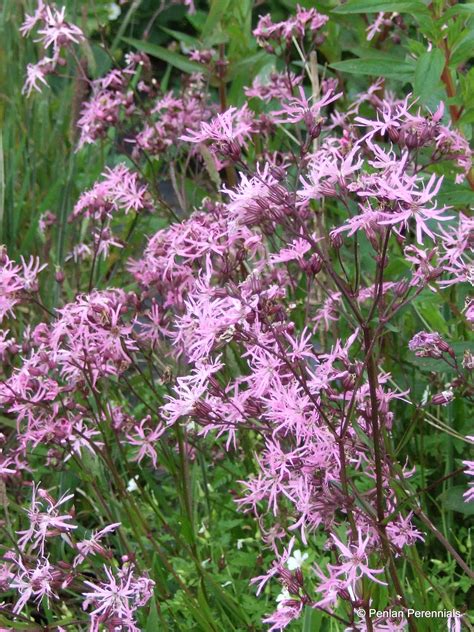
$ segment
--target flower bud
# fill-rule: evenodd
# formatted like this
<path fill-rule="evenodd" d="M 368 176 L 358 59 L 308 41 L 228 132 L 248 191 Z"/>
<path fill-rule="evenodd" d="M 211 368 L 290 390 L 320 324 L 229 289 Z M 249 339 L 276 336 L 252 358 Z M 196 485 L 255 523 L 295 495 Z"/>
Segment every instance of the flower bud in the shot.
<path fill-rule="evenodd" d="M 63 271 L 59 268 L 57 268 L 55 274 L 55 279 L 58 284 L 62 284 L 63 283 L 65 279 L 65 275 Z"/>
<path fill-rule="evenodd" d="M 399 143 L 400 139 L 400 131 L 392 127 L 391 127 L 386 131 L 388 131 L 388 135 L 392 143 L 397 144 Z"/>
<path fill-rule="evenodd" d="M 403 280 L 399 282 L 394 286 L 394 292 L 396 296 L 401 297 L 405 295 L 409 289 L 410 287 L 408 280 Z"/>
<path fill-rule="evenodd" d="M 313 254 L 310 259 L 309 262 L 309 266 L 311 271 L 314 275 L 318 274 L 321 270 L 323 266 L 323 262 L 321 258 L 317 254 Z"/>
<path fill-rule="evenodd" d="M 341 248 L 343 244 L 343 238 L 341 234 L 339 233 L 332 232 L 330 235 L 330 240 L 331 246 L 337 249 Z"/>
<path fill-rule="evenodd" d="M 454 398 L 454 395 L 452 390 L 446 390 L 442 392 L 437 394 L 432 398 L 431 403 L 434 405 L 446 405 L 450 403 Z"/>

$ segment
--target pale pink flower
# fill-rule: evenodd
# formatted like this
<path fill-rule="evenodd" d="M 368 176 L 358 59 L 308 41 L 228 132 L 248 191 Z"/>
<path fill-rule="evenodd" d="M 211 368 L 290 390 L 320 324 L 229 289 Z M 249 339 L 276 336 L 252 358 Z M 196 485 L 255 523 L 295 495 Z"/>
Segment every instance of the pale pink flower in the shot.
<path fill-rule="evenodd" d="M 107 551 L 101 543 L 101 540 L 110 533 L 114 531 L 121 526 L 121 523 L 115 523 L 108 525 L 99 531 L 94 531 L 89 538 L 76 543 L 76 547 L 79 552 L 77 556 L 74 558 L 73 565 L 75 567 L 83 562 L 89 555 L 97 554 L 107 558 Z"/>
<path fill-rule="evenodd" d="M 295 124 L 299 122 L 304 121 L 308 127 L 318 123 L 322 108 L 342 97 L 342 93 L 333 94 L 332 92 L 328 92 L 318 100 L 311 103 L 312 97 L 308 99 L 305 94 L 303 87 L 299 87 L 299 98 L 290 99 L 288 103 L 283 103 L 283 109 L 272 112 L 272 118 L 275 123 L 288 123 Z"/>
<path fill-rule="evenodd" d="M 155 445 L 166 430 L 166 427 L 160 423 L 155 427 L 150 427 L 151 417 L 149 415 L 141 421 L 139 425 L 134 427 L 134 434 L 128 434 L 127 437 L 128 443 L 133 446 L 137 446 L 139 449 L 133 460 L 139 463 L 147 456 L 151 459 L 154 468 L 157 468 L 157 453 Z"/>
<path fill-rule="evenodd" d="M 368 562 L 368 554 L 367 549 L 372 536 L 368 532 L 364 540 L 362 530 L 358 527 L 358 542 L 346 545 L 331 532 L 331 537 L 340 552 L 340 557 L 341 563 L 338 565 L 328 565 L 337 577 L 343 577 L 346 587 L 354 587 L 357 581 L 363 577 L 380 584 L 385 585 L 387 584 L 376 577 L 377 574 L 384 573 L 384 569 L 371 569 Z"/>
<path fill-rule="evenodd" d="M 136 610 L 147 603 L 151 597 L 153 592 L 154 582 L 146 576 L 136 577 L 133 564 L 128 564 L 115 572 L 109 567 L 104 566 L 106 581 L 98 583 L 87 581 L 83 583 L 92 590 L 84 593 L 83 610 L 94 608 L 90 614 L 92 621 L 92 630 L 98 630 L 100 624 L 114 619 L 117 624 L 135 632 L 139 630 L 136 626 L 135 617 Z"/>
<path fill-rule="evenodd" d="M 231 107 L 221 114 L 219 114 L 208 123 L 202 122 L 199 130 L 188 130 L 188 133 L 181 136 L 180 139 L 191 143 L 204 143 L 209 141 L 214 144 L 224 153 L 228 153 L 238 155 L 241 148 L 245 146 L 253 130 L 253 119 L 252 114 L 246 105 L 240 108 Z"/>
<path fill-rule="evenodd" d="M 13 608 L 14 613 L 21 613 L 26 604 L 30 599 L 34 599 L 39 605 L 42 599 L 45 597 L 48 603 L 50 598 L 59 598 L 54 591 L 54 587 L 58 582 L 58 576 L 53 565 L 45 557 L 41 557 L 36 560 L 36 565 L 32 568 L 27 567 L 21 558 L 13 560 L 17 568 L 13 579 L 10 583 L 10 588 L 14 588 L 20 595 Z"/>
<path fill-rule="evenodd" d="M 65 21 L 65 7 L 59 10 L 46 5 L 46 12 L 43 19 L 44 27 L 38 30 L 39 37 L 37 41 L 42 42 L 47 49 L 51 44 L 56 51 L 63 47 L 73 43 L 77 44 L 85 39 L 83 31 L 78 27 Z"/>
<path fill-rule="evenodd" d="M 30 524 L 28 529 L 16 532 L 21 536 L 18 541 L 18 545 L 23 552 L 29 545 L 32 550 L 39 548 L 41 556 L 43 556 L 47 539 L 77 528 L 77 526 L 69 523 L 74 518 L 69 514 L 59 515 L 58 508 L 69 500 L 75 496 L 72 494 L 64 494 L 57 502 L 44 490 L 37 485 L 33 485 L 33 490 L 30 509 L 26 510 Z"/>

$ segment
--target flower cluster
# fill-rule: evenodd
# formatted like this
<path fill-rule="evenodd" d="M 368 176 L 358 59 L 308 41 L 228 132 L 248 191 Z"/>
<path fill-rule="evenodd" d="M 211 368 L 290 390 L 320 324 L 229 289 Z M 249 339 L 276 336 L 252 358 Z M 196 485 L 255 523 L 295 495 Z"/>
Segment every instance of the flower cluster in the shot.
<path fill-rule="evenodd" d="M 310 33 L 313 37 L 318 36 L 320 31 L 328 21 L 328 16 L 321 14 L 314 8 L 306 9 L 297 5 L 295 16 L 288 19 L 288 20 L 276 23 L 272 21 L 270 13 L 260 17 L 257 27 L 253 32 L 260 46 L 264 47 L 269 52 L 274 52 L 274 47 L 279 45 L 290 46 L 293 38 L 300 39 L 304 38 L 306 33 Z M 320 45 L 323 41 L 318 37 L 317 41 Z"/>
<path fill-rule="evenodd" d="M 135 111 L 136 107 L 134 93 L 130 86 L 130 82 L 141 67 L 147 68 L 150 64 L 148 57 L 143 54 L 133 54 L 126 57 L 127 64 L 122 70 L 118 69 L 112 70 L 104 77 L 92 82 L 92 95 L 82 106 L 77 125 L 80 130 L 80 136 L 78 145 L 79 149 L 86 144 L 91 144 L 106 136 L 108 130 L 116 126 L 122 115 L 128 117 Z"/>
<path fill-rule="evenodd" d="M 47 85 L 46 76 L 53 73 L 66 63 L 63 53 L 85 39 L 83 32 L 79 27 L 66 21 L 65 14 L 65 6 L 60 10 L 46 3 L 42 0 L 38 0 L 38 5 L 33 15 L 28 15 L 20 29 L 23 36 L 29 36 L 35 29 L 38 37 L 35 41 L 41 43 L 47 53 L 37 64 L 27 64 L 27 76 L 23 90 L 29 96 L 33 90 L 41 91 L 42 85 Z"/>

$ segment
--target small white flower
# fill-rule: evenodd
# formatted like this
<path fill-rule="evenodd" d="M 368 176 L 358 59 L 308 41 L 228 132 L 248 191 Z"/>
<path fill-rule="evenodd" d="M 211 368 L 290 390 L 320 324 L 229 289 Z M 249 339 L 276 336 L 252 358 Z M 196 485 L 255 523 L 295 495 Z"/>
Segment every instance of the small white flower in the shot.
<path fill-rule="evenodd" d="M 421 403 L 423 405 L 427 404 L 428 401 L 430 396 L 430 390 L 429 386 L 427 386 L 424 391 L 422 396 Z"/>
<path fill-rule="evenodd" d="M 293 551 L 293 555 L 288 558 L 287 562 L 287 566 L 290 571 L 292 571 L 302 567 L 305 561 L 309 557 L 308 553 L 303 553 L 299 550 Z"/>
<path fill-rule="evenodd" d="M 118 5 L 114 2 L 110 2 L 106 7 L 108 15 L 108 19 L 111 21 L 115 20 L 119 17 L 121 13 L 121 9 L 119 5 Z"/>
<path fill-rule="evenodd" d="M 277 606 L 277 610 L 282 609 L 280 608 L 284 607 L 284 602 L 288 600 L 291 600 L 291 596 L 287 588 L 283 588 L 281 592 L 276 598 Z"/>
<path fill-rule="evenodd" d="M 138 484 L 137 486 L 136 480 L 138 480 L 138 475 L 128 481 L 127 487 L 127 491 L 129 492 L 133 492 L 137 490 L 138 488 Z"/>

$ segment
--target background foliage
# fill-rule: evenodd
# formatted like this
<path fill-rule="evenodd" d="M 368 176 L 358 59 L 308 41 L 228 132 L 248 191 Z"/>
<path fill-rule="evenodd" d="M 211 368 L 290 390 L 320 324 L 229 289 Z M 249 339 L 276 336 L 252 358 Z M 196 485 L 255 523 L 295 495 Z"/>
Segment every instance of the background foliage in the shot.
<path fill-rule="evenodd" d="M 261 546 L 261 534 L 254 520 L 238 511 L 233 499 L 240 493 L 238 482 L 254 471 L 257 438 L 249 432 L 241 451 L 224 454 L 223 444 L 202 442 L 193 446 L 198 457 L 190 463 L 165 443 L 159 448 L 160 467 L 150 474 L 141 469 L 137 489 L 126 497 L 111 485 L 111 472 L 92 457 L 81 470 L 46 467 L 46 451 L 39 446 L 32 457 L 40 479 L 46 487 L 56 484 L 58 495 L 75 488 L 82 499 L 75 505 L 77 519 L 121 523 L 133 548 L 137 547 L 157 586 L 157 598 L 141 615 L 140 625 L 145 632 L 157 630 L 260 630 L 262 616 L 274 607 L 275 589 L 269 589 L 257 600 L 248 581 L 268 568 L 272 558 Z M 19 35 L 18 29 L 32 4 L 26 0 L 4 0 L 0 10 L 0 209 L 0 241 L 6 245 L 10 257 L 36 255 L 51 262 L 43 277 L 41 292 L 45 307 L 51 310 L 73 296 L 76 288 L 69 278 L 61 287 L 55 281 L 56 270 L 63 268 L 77 229 L 66 221 L 81 192 L 93 184 L 105 167 L 132 159 L 120 135 L 110 135 L 106 142 L 76 151 L 78 109 L 89 91 L 73 62 L 66 69 L 69 80 L 53 77 L 48 88 L 28 99 L 22 94 L 25 66 L 38 56 L 35 44 Z M 326 39 L 318 49 L 319 77 L 336 77 L 350 102 L 378 76 L 385 78 L 385 88 L 401 95 L 411 92 L 432 112 L 444 100 L 450 120 L 470 141 L 474 119 L 474 3 L 412 0 L 382 1 L 375 0 L 323 1 L 298 3 L 330 15 Z M 99 0 L 65 1 L 68 17 L 88 34 L 89 42 L 80 47 L 80 61 L 92 80 L 119 64 L 131 48 L 148 53 L 162 91 L 179 87 L 180 78 L 201 67 L 186 55 L 190 48 L 217 48 L 228 62 L 223 74 L 210 77 L 211 92 L 228 106 L 242 106 L 246 99 L 243 90 L 255 77 L 266 78 L 279 62 L 256 44 L 252 31 L 259 15 L 270 12 L 275 20 L 284 19 L 297 8 L 293 0 L 254 3 L 249 0 L 214 0 L 198 3 L 195 15 L 179 4 L 169 6 L 155 18 L 156 1 L 136 0 L 121 5 Z M 467 484 L 460 465 L 467 452 L 464 436 L 472 433 L 471 410 L 460 398 L 447 408 L 420 406 L 426 391 L 435 392 L 453 377 L 444 362 L 415 357 L 398 341 L 421 329 L 437 331 L 451 340 L 460 363 L 465 351 L 473 348 L 470 331 L 459 313 L 467 291 L 454 288 L 436 291 L 427 290 L 399 313 L 382 340 L 393 380 L 402 390 L 410 389 L 411 406 L 397 402 L 394 412 L 399 421 L 393 434 L 397 450 L 419 465 L 411 487 L 437 529 L 457 548 L 468 564 L 472 558 L 471 506 L 461 499 Z M 412 550 L 413 561 L 405 576 L 415 607 L 425 610 L 452 607 L 466 608 L 471 584 L 436 538 L 427 536 L 426 543 Z M 141 253 L 147 236 L 171 222 L 165 208 L 140 220 L 139 229 L 130 231 L 132 218 L 124 218 L 121 235 L 129 237 L 125 253 Z M 437 200 L 465 212 L 473 204 L 474 176 L 459 186 L 447 175 Z M 224 176 L 210 171 L 205 182 L 184 181 L 187 209 L 198 205 Z M 309 608 L 302 619 L 289 626 L 291 630 L 331 632 L 340 629 L 340 624 Z M 380 11 L 400 13 L 399 25 L 367 41 L 366 28 Z M 174 200 L 164 162 L 143 169 L 148 178 L 156 178 L 161 196 L 173 207 Z M 7 542 L 21 517 L 21 508 L 14 503 L 18 489 L 4 506 L 3 529 Z M 58 624 L 74 626 L 72 614 L 64 611 L 62 621 L 45 606 L 35 620 L 46 629 L 57 629 Z M 139 472 L 136 463 L 121 461 L 118 447 L 113 448 L 118 477 L 131 482 Z M 46 238 L 37 230 L 40 216 L 50 210 L 58 219 L 57 228 Z M 95 276 L 103 285 L 120 283 L 120 278 L 106 273 L 114 258 L 99 265 Z M 406 264 L 401 253 L 392 252 L 390 272 L 403 271 Z M 32 629 L 27 623 L 0 615 L 6 629 Z M 240 358 L 229 349 L 226 360 L 231 370 L 241 371 Z M 368 272 L 374 266 L 367 247 L 360 266 Z M 119 400 L 124 384 L 110 385 L 110 398 Z M 6 416 L 1 419 L 6 435 L 16 423 Z M 158 547 L 146 542 L 147 529 L 154 531 Z M 420 622 L 420 630 L 435 630 L 436 622 Z M 142 403 L 135 400 L 137 415 L 147 412 Z M 166 366 L 172 376 L 179 373 L 180 366 Z M 301 68 L 303 62 L 295 57 L 294 68 Z M 156 387 L 166 394 L 166 383 Z M 294 319 L 305 317 L 295 309 Z M 126 546 L 117 539 L 118 551 Z M 177 428 L 176 442 L 183 442 Z"/>

